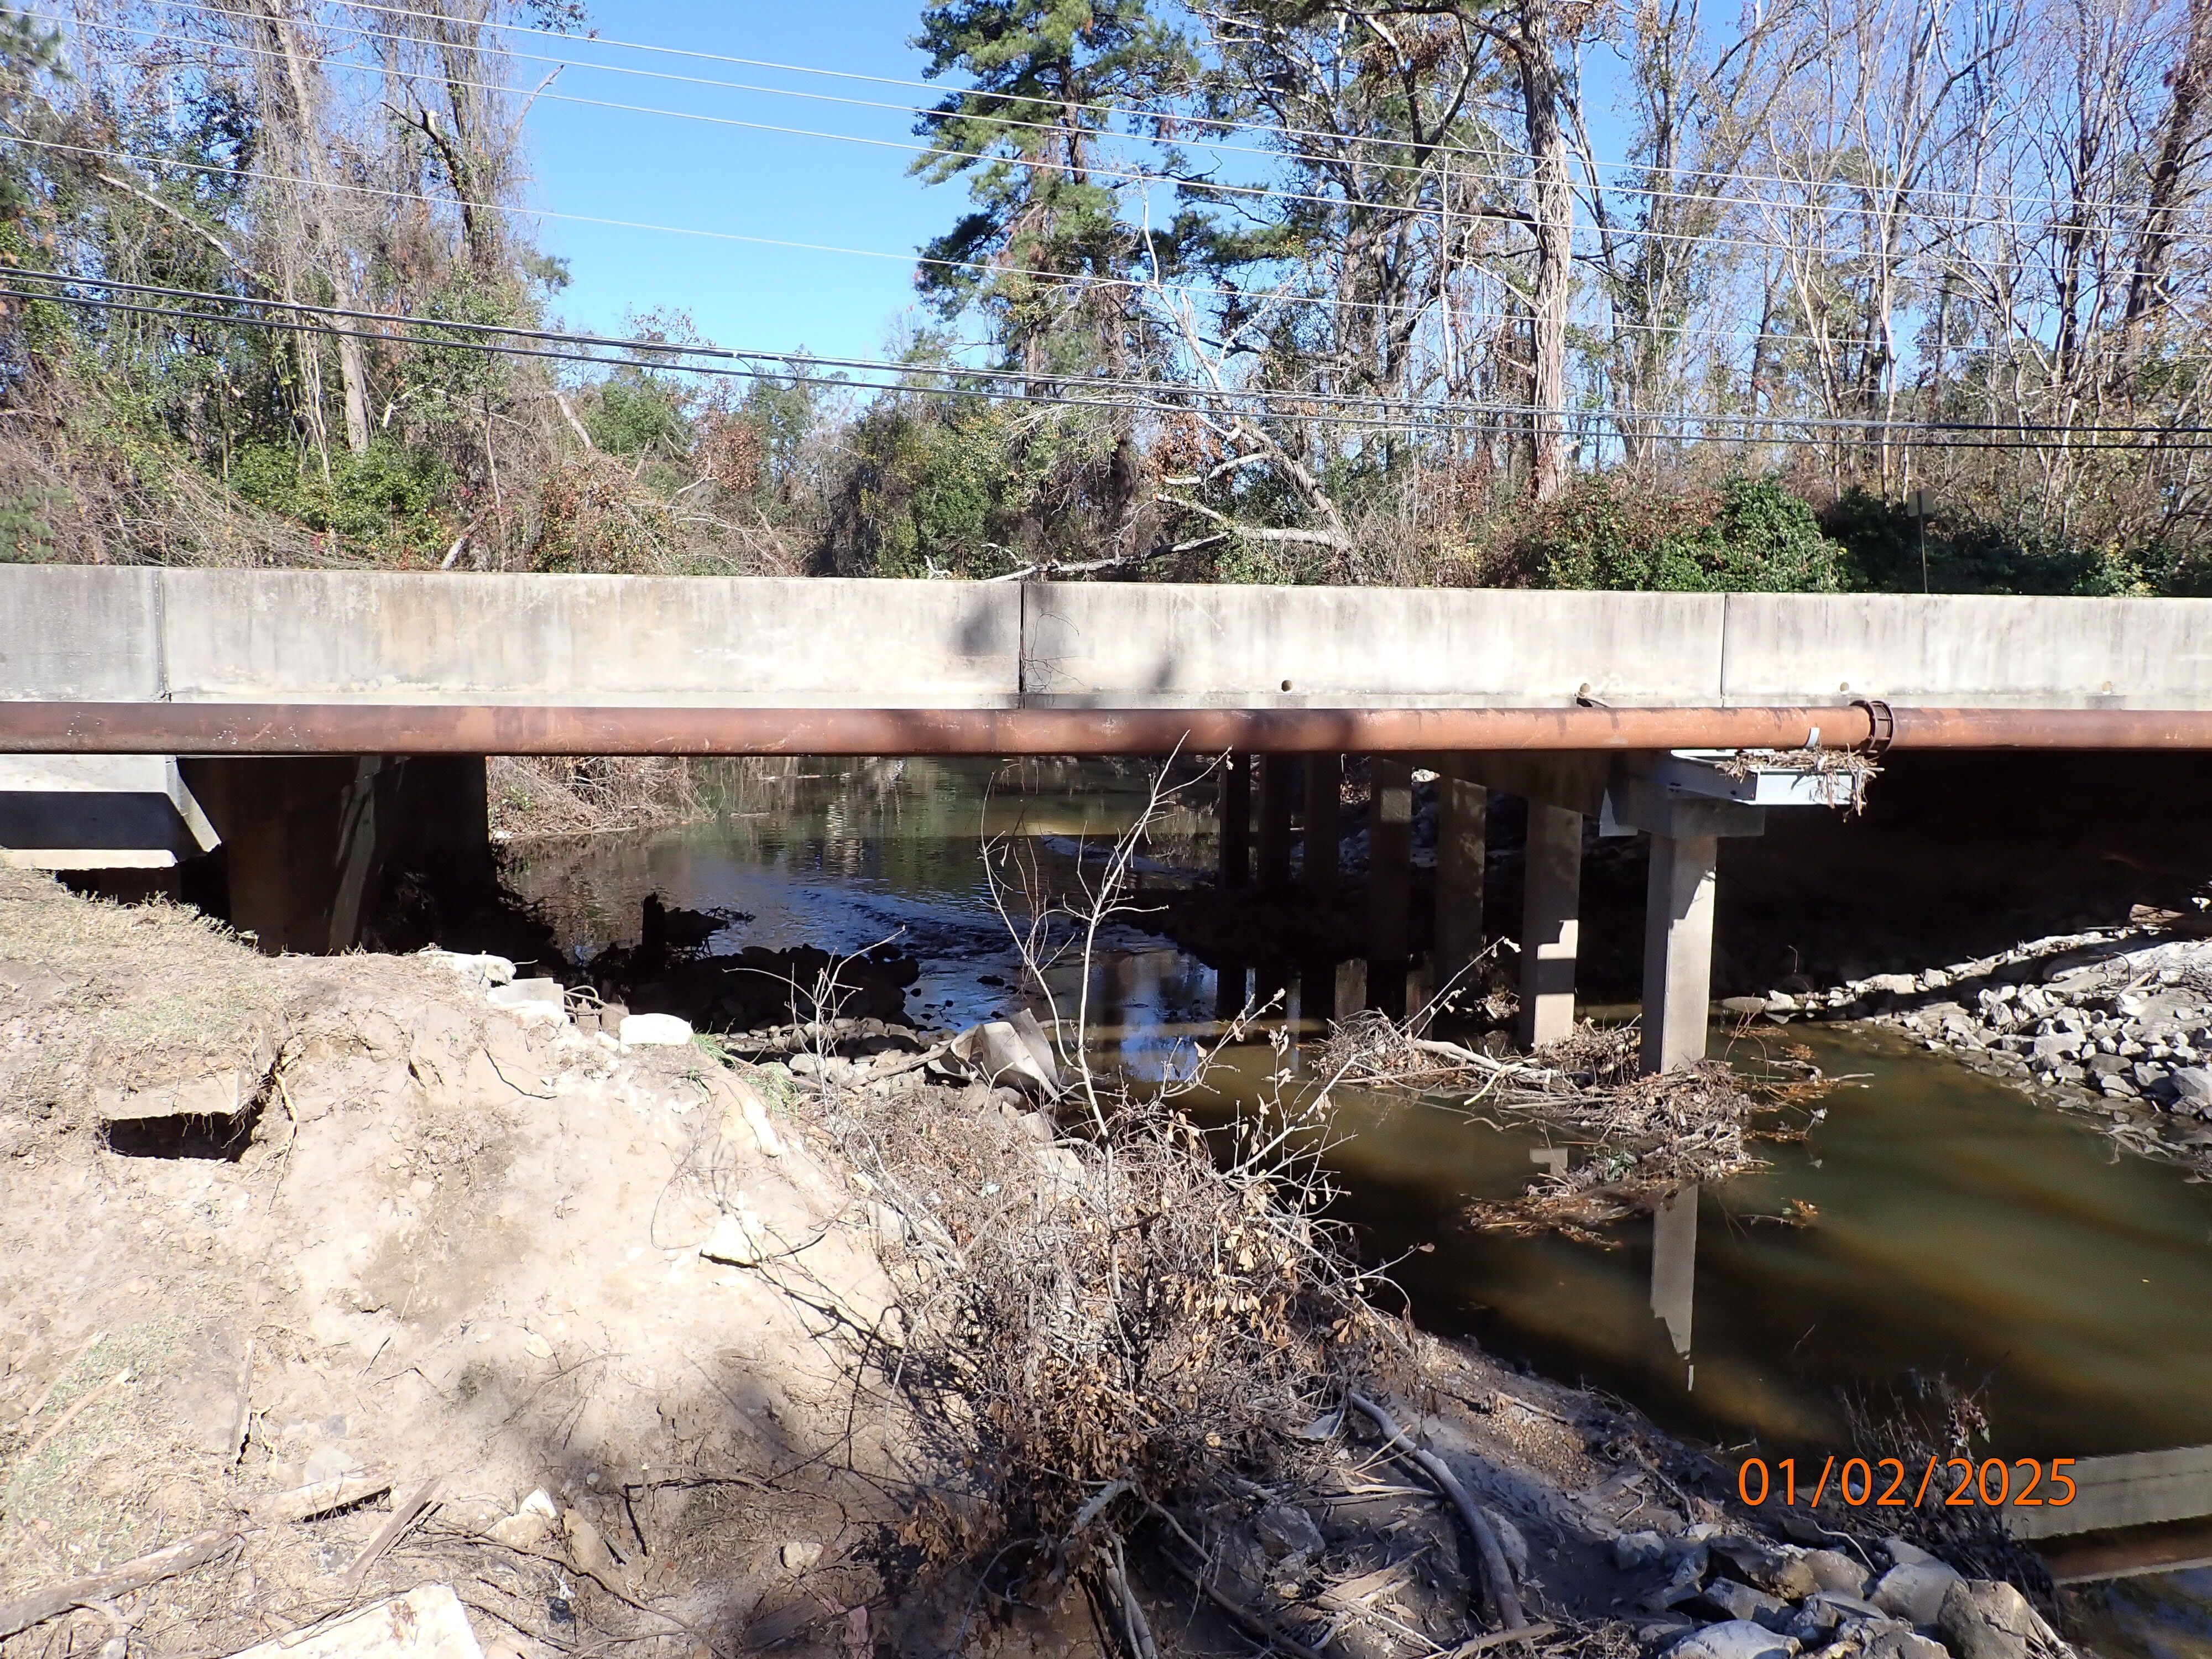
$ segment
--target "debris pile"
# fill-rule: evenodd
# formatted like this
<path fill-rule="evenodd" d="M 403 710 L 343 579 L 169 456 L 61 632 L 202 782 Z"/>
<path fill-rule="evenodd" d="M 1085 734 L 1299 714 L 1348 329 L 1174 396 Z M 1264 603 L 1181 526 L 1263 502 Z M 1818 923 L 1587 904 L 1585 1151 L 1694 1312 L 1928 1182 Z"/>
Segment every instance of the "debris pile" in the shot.
<path fill-rule="evenodd" d="M 1747 1143 L 1802 1133 L 1779 1119 L 1823 1093 L 1827 1083 L 1802 1052 L 1768 1058 L 1765 1077 L 1749 1078 L 1720 1061 L 1706 1060 L 1655 1075 L 1640 1075 L 1638 1028 L 1582 1023 L 1563 1041 L 1524 1056 L 1486 1052 L 1422 1036 L 1371 1010 L 1335 1024 L 1318 1054 L 1319 1070 L 1332 1084 L 1408 1086 L 1454 1099 L 1457 1109 L 1498 1127 L 1539 1127 L 1564 1139 L 1574 1152 L 1516 1200 L 1475 1202 L 1463 1212 L 1472 1224 L 1486 1231 L 1558 1231 L 1589 1243 L 1612 1243 L 1595 1229 L 1648 1210 L 1690 1183 L 1723 1180 L 1763 1167 Z"/>

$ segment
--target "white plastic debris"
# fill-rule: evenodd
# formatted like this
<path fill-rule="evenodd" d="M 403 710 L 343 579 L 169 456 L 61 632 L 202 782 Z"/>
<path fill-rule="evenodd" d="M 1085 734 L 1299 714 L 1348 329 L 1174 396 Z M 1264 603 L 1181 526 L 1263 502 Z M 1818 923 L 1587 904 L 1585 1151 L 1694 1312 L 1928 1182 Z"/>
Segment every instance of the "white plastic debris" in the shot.
<path fill-rule="evenodd" d="M 514 962 L 496 955 L 458 953 L 433 945 L 418 953 L 426 960 L 440 963 L 484 988 L 513 983 L 517 974 Z"/>
<path fill-rule="evenodd" d="M 673 1015 L 654 1013 L 626 1015 L 621 1021 L 617 1036 L 623 1046 L 684 1046 L 692 1041 L 693 1029 L 688 1022 Z"/>
<path fill-rule="evenodd" d="M 492 987 L 487 993 L 487 1000 L 493 1006 L 512 1012 L 527 1023 L 551 1023 L 565 1025 L 568 1023 L 564 989 L 557 981 L 549 978 L 533 978 Z"/>

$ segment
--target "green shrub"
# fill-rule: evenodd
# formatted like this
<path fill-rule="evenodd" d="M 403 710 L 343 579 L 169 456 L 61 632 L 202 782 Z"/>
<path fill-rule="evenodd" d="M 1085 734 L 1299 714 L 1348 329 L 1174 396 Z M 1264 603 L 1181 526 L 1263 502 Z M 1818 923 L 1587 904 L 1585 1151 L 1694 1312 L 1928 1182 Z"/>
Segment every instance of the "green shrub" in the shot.
<path fill-rule="evenodd" d="M 253 504 L 295 520 L 314 531 L 333 534 L 358 551 L 402 559 L 441 552 L 451 532 L 441 507 L 452 501 L 456 484 L 449 468 L 435 456 L 380 438 L 360 456 L 340 451 L 331 456 L 330 478 L 325 480 L 319 459 L 290 445 L 266 441 L 240 446 L 230 460 L 228 479 L 235 493 Z"/>
<path fill-rule="evenodd" d="M 1567 588 L 1689 592 L 1835 592 L 1844 586 L 1844 550 L 1824 537 L 1810 507 L 1772 478 L 1734 477 L 1714 491 L 1664 492 L 1619 475 L 1598 474 L 1582 478 L 1542 514 L 1522 549 L 1522 561 L 1547 586 Z"/>

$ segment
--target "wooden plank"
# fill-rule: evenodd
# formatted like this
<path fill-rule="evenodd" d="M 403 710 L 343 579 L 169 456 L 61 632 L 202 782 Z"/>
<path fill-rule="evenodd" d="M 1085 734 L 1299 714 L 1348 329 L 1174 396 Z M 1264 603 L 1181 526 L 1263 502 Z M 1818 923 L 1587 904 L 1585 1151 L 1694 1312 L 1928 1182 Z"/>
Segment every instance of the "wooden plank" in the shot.
<path fill-rule="evenodd" d="M 2027 1508 L 2008 1506 L 2005 1515 L 2013 1536 L 2038 1539 L 2212 1516 L 2212 1444 L 2106 1457 L 2077 1460 L 2062 1472 L 2076 1485 L 2076 1496 L 2069 1503 Z M 2047 1476 L 2035 1493 L 2042 1497 L 2054 1491 Z"/>

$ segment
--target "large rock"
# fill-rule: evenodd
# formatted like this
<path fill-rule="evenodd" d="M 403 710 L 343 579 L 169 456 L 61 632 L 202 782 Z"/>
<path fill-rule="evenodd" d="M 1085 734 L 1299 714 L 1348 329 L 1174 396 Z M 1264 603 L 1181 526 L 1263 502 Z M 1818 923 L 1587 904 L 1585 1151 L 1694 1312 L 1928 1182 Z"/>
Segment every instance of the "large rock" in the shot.
<path fill-rule="evenodd" d="M 1948 1588 L 1936 1623 L 1946 1643 L 1961 1659 L 2027 1659 L 2035 1619 L 2025 1597 L 2014 1586 L 1999 1581 L 1962 1579 Z"/>
<path fill-rule="evenodd" d="M 1923 1635 L 1901 1623 L 1887 1623 L 1869 1629 L 1862 1651 L 1864 1659 L 1951 1659 L 1943 1644 Z"/>
<path fill-rule="evenodd" d="M 1893 1567 L 1877 1580 L 1867 1599 L 1885 1612 L 1916 1626 L 1934 1626 L 1939 1615 L 1946 1594 L 1962 1577 L 1942 1561 L 1931 1560 L 1908 1562 Z"/>
<path fill-rule="evenodd" d="M 1832 1549 L 1817 1549 L 1808 1552 L 1802 1559 L 1820 1590 L 1833 1592 L 1856 1598 L 1863 1596 L 1869 1575 L 1868 1570 L 1849 1556 Z"/>
<path fill-rule="evenodd" d="M 1725 1563 L 1733 1574 L 1756 1588 L 1788 1601 L 1796 1601 L 1820 1587 L 1815 1575 L 1797 1551 L 1778 1547 L 1762 1539 L 1738 1534 L 1717 1535 L 1706 1544 L 1711 1553 Z"/>
<path fill-rule="evenodd" d="M 1654 1529 L 1621 1533 L 1613 1540 L 1612 1549 L 1615 1567 L 1624 1572 L 1643 1571 L 1659 1566 L 1668 1556 L 1667 1540 Z"/>
<path fill-rule="evenodd" d="M 1793 1659 L 1799 1649 L 1799 1642 L 1747 1620 L 1733 1620 L 1708 1626 L 1680 1638 L 1662 1650 L 1663 1659 Z"/>
<path fill-rule="evenodd" d="M 694 1029 L 688 1022 L 676 1016 L 662 1013 L 629 1014 L 621 1020 L 617 1031 L 618 1041 L 625 1046 L 685 1046 L 692 1041 Z"/>
<path fill-rule="evenodd" d="M 1732 1578 L 1718 1576 L 1703 1588 L 1699 1601 L 1733 1621 L 1754 1620 L 1771 1626 L 1775 1616 L 1788 1612 L 1787 1605 L 1778 1598 Z"/>
<path fill-rule="evenodd" d="M 2178 1103 L 2191 1109 L 2212 1106 L 2212 1068 L 2198 1066 L 2175 1067 L 2167 1074 Z"/>

